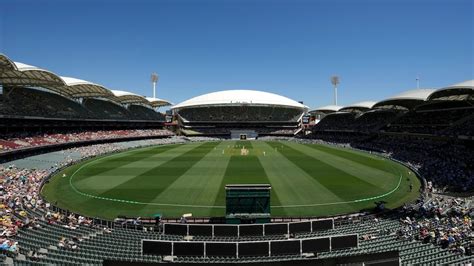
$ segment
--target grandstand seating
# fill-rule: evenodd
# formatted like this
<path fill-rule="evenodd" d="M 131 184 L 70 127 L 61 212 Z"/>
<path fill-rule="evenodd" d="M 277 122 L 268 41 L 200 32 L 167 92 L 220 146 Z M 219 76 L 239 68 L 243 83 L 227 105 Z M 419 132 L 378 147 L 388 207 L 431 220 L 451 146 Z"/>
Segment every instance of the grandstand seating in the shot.
<path fill-rule="evenodd" d="M 164 235 L 158 232 L 120 228 L 105 230 L 95 227 L 79 226 L 75 229 L 68 229 L 59 224 L 50 224 L 39 220 L 40 228 L 28 229 L 21 229 L 17 239 L 26 253 L 42 248 L 46 250 L 43 257 L 34 259 L 30 257 L 14 260 L 19 265 L 28 263 L 59 264 L 65 263 L 72 264 L 101 264 L 103 260 L 120 260 L 132 262 L 161 262 L 163 258 L 157 255 L 144 255 L 141 251 L 141 239 L 157 239 L 172 241 L 181 241 L 184 236 L 176 236 Z M 344 257 L 393 250 L 400 251 L 402 265 L 415 264 L 446 263 L 455 264 L 468 263 L 472 258 L 468 256 L 464 256 L 444 250 L 439 247 L 417 241 L 408 241 L 398 240 L 394 233 L 399 227 L 399 220 L 387 218 L 388 219 L 370 219 L 354 220 L 342 219 L 340 224 L 333 229 L 308 233 L 296 234 L 294 239 L 303 239 L 336 235 L 359 234 L 360 238 L 358 247 L 347 249 L 318 252 L 318 259 Z M 196 256 L 176 257 L 174 262 L 262 262 L 288 260 L 306 260 L 301 255 L 281 255 L 269 258 L 268 256 L 245 257 L 239 259 L 223 256 Z M 75 241 L 77 248 L 71 249 L 57 247 L 59 241 L 62 237 L 69 239 L 81 239 Z M 272 240 L 287 239 L 284 235 L 271 237 Z M 242 241 L 246 240 L 228 238 L 222 240 L 228 242 L 238 240 Z M 33 215 L 41 215 L 41 212 L 35 211 Z M 252 237 L 251 241 L 260 240 Z M 365 240 L 365 236 L 371 237 Z M 193 239 L 191 241 L 203 241 Z"/>
<path fill-rule="evenodd" d="M 209 126 L 207 127 L 196 127 L 186 128 L 182 130 L 183 134 L 191 136 L 194 135 L 222 135 L 229 136 L 232 130 L 237 130 L 241 131 L 243 130 L 254 131 L 260 135 L 293 135 L 298 128 L 273 127 L 242 127 L 236 128 L 238 127 L 224 126 Z"/>
<path fill-rule="evenodd" d="M 157 120 L 164 121 L 164 115 L 149 108 L 144 106 L 136 105 L 130 105 L 128 108 L 129 111 L 132 119 L 141 120 Z"/>
<path fill-rule="evenodd" d="M 260 107 L 256 106 L 244 106 L 230 106 L 212 107 L 190 108 L 183 109 L 179 111 L 179 115 L 186 120 L 192 122 L 197 122 L 201 121 L 208 122 L 212 121 L 213 122 L 245 121 L 264 122 L 289 122 L 291 121 L 296 122 L 301 114 L 301 110 L 281 107 L 268 107 L 264 106 Z"/>
<path fill-rule="evenodd" d="M 13 88 L 5 87 L 0 95 L 0 115 L 9 116 L 21 116 L 51 118 L 84 119 L 130 120 L 139 120 L 164 121 L 163 115 L 149 108 L 142 106 L 132 105 L 127 109 L 116 103 L 106 100 L 90 98 L 85 98 L 81 103 L 46 90 L 29 88 Z"/>
<path fill-rule="evenodd" d="M 193 241 L 232 242 L 289 240 L 288 238 L 300 240 L 315 238 L 359 234 L 359 246 L 346 249 L 317 252 L 317 259 L 344 258 L 352 256 L 395 250 L 400 252 L 402 265 L 419 264 L 437 264 L 442 263 L 457 264 L 466 263 L 472 261 L 472 256 L 464 256 L 434 244 L 425 244 L 421 241 L 407 240 L 400 239 L 397 233 L 401 228 L 398 214 L 390 214 L 377 217 L 371 216 L 359 216 L 336 218 L 334 229 L 327 229 L 315 231 L 296 232 L 292 235 L 279 234 L 256 236 L 200 236 L 196 235 L 191 238 L 183 235 L 175 234 L 161 233 L 158 227 L 153 224 L 149 225 L 141 225 L 139 220 L 133 220 L 138 224 L 132 228 L 112 227 L 110 222 L 108 226 L 96 219 L 97 225 L 87 223 L 79 224 L 53 218 L 56 214 L 48 214 L 48 210 L 41 206 L 33 207 L 23 204 L 16 208 L 26 211 L 25 215 L 12 214 L 18 219 L 26 223 L 26 215 L 31 223 L 22 227 L 12 239 L 19 242 L 20 251 L 22 255 L 13 257 L 16 265 L 37 264 L 41 265 L 46 264 L 102 264 L 105 260 L 150 263 L 164 262 L 162 256 L 143 254 L 141 249 L 142 239 L 177 241 Z M 179 256 L 174 258 L 174 262 L 190 262 L 194 263 L 207 262 L 223 263 L 236 262 L 248 263 L 253 262 L 288 261 L 300 260 L 305 261 L 313 259 L 298 255 L 259 256 L 238 258 L 222 256 Z M 464 240 L 463 245 L 468 245 L 468 240 Z M 69 213 L 65 211 L 64 215 L 70 217 Z M 62 216 L 59 212 L 57 217 Z M 31 225 L 32 220 L 35 225 Z"/>
<path fill-rule="evenodd" d="M 92 113 L 82 107 L 79 103 L 54 93 L 44 91 L 36 89 L 22 88 L 4 88 L 3 94 L 0 95 L 0 114 L 5 115 L 30 116 L 60 118 L 89 118 L 94 117 Z"/>
<path fill-rule="evenodd" d="M 389 124 L 385 129 L 386 131 L 395 132 L 425 133 L 428 134 L 438 133 L 454 124 L 459 120 L 474 113 L 474 108 L 463 108 L 461 109 L 447 109 L 425 110 L 420 110 L 409 112 L 395 121 Z"/>
<path fill-rule="evenodd" d="M 94 114 L 97 118 L 104 119 L 114 119 L 121 120 L 130 119 L 130 114 L 127 109 L 115 103 L 106 100 L 92 99 L 84 99 L 83 105 Z"/>
<path fill-rule="evenodd" d="M 344 130 L 348 130 L 353 129 L 356 123 L 356 118 L 358 114 L 359 113 L 347 112 L 335 112 L 337 113 L 332 113 L 325 116 L 317 125 L 314 129 L 318 131 L 333 130 L 339 131 Z"/>

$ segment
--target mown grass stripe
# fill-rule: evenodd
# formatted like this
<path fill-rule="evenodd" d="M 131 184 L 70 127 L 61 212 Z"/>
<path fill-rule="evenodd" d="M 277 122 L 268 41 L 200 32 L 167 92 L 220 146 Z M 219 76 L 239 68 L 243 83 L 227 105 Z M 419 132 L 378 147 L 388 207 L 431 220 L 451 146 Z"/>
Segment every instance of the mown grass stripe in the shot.
<path fill-rule="evenodd" d="M 101 197 L 116 198 L 124 199 L 134 201 L 149 202 L 168 187 L 173 182 L 187 170 L 200 160 L 218 144 L 217 142 L 211 142 L 202 144 L 172 159 L 161 165 L 154 167 L 149 170 L 106 192 L 101 194 Z"/>
<path fill-rule="evenodd" d="M 269 144 L 274 148 L 275 148 L 288 159 L 311 176 L 317 180 L 320 184 L 324 186 L 330 191 L 342 199 L 349 200 L 359 199 L 366 196 L 368 192 L 372 194 L 377 195 L 383 192 L 380 188 L 373 185 L 343 171 L 321 161 L 309 156 L 302 152 L 292 147 L 280 142 L 270 142 Z M 347 191 L 353 191 L 353 193 L 347 193 Z"/>
<path fill-rule="evenodd" d="M 135 158 L 131 158 L 132 162 L 128 163 L 125 160 L 121 165 L 117 166 L 115 161 L 109 166 L 109 161 L 114 159 L 113 154 L 110 159 L 109 157 L 100 158 L 91 165 L 88 165 L 75 174 L 74 179 L 74 185 L 77 189 L 87 193 L 97 195 L 113 188 L 149 170 L 149 167 L 152 163 L 156 167 L 192 149 L 195 145 L 175 145 L 156 148 L 147 153 L 148 157 L 143 157 L 144 153 L 140 155 L 141 160 L 135 160 Z M 102 172 L 100 175 L 94 174 L 97 165 L 101 165 L 110 171 Z M 150 157 L 154 158 L 153 161 L 148 161 Z"/>
<path fill-rule="evenodd" d="M 258 157 L 270 181 L 272 188 L 279 196 L 280 201 L 282 205 L 307 204 L 334 202 L 342 201 L 341 199 L 323 186 L 319 182 L 280 153 L 276 151 L 267 142 L 255 142 L 253 146 L 266 151 L 265 156 L 259 155 Z"/>
<path fill-rule="evenodd" d="M 239 145 L 239 148 L 234 149 L 234 153 L 230 150 L 233 154 L 230 159 L 223 179 L 220 185 L 219 193 L 215 201 L 214 205 L 225 205 L 225 190 L 224 188 L 226 184 L 269 184 L 270 181 L 266 174 L 264 169 L 256 155 L 255 156 L 256 151 L 253 147 L 251 141 L 240 141 L 235 144 Z M 271 197 L 271 205 L 280 205 L 280 201 L 277 194 L 272 190 Z M 244 147 L 249 150 L 249 155 L 240 155 L 240 147 Z"/>
<path fill-rule="evenodd" d="M 171 184 L 168 187 L 168 188 L 158 195 L 152 202 L 161 203 L 188 204 L 191 202 L 195 205 L 199 205 L 212 206 L 216 197 L 219 192 L 221 183 L 225 173 L 230 157 L 231 156 L 222 156 L 222 150 L 230 143 L 226 142 L 222 142 L 214 148 L 198 162 L 191 167 Z M 217 215 L 223 215 L 223 209 L 217 209 Z M 205 215 L 211 215 L 215 210 L 208 208 L 209 212 Z M 157 209 L 155 207 L 151 209 Z"/>
<path fill-rule="evenodd" d="M 379 158 L 357 151 L 341 149 L 323 145 L 312 144 L 314 145 L 306 145 L 309 147 L 318 150 L 322 152 L 329 153 L 363 165 L 372 167 L 381 171 L 384 171 L 388 173 L 392 173 L 392 169 L 387 168 L 387 164 L 386 159 Z"/>
<path fill-rule="evenodd" d="M 393 187 L 397 180 L 398 175 L 392 168 L 388 167 L 383 171 L 361 163 L 347 159 L 336 154 L 333 154 L 332 151 L 321 151 L 317 149 L 313 149 L 309 146 L 298 143 L 289 143 L 285 145 L 298 150 L 311 157 L 340 170 L 348 174 L 358 178 L 364 181 L 387 191 Z M 375 159 L 366 158 L 366 161 L 371 161 Z"/>

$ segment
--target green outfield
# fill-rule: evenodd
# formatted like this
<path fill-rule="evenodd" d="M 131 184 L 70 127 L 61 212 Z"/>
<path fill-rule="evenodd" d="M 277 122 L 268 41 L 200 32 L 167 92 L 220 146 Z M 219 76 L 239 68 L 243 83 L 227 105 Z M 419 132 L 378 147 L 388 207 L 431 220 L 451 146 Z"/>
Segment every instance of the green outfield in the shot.
<path fill-rule="evenodd" d="M 376 201 L 385 201 L 388 208 L 395 208 L 417 197 L 420 182 L 409 169 L 393 161 L 363 152 L 329 146 L 312 144 L 303 144 L 287 141 L 224 141 L 218 142 L 192 143 L 150 147 L 94 158 L 70 167 L 56 175 L 43 187 L 42 194 L 49 201 L 62 208 L 93 217 L 113 218 L 119 215 L 148 217 L 160 213 L 167 217 L 177 217 L 184 213 L 191 213 L 195 216 L 225 216 L 225 196 L 224 185 L 229 184 L 269 183 L 272 187 L 271 200 L 272 216 L 323 216 L 347 213 L 373 208 Z M 408 188 L 413 183 L 413 192 Z"/>

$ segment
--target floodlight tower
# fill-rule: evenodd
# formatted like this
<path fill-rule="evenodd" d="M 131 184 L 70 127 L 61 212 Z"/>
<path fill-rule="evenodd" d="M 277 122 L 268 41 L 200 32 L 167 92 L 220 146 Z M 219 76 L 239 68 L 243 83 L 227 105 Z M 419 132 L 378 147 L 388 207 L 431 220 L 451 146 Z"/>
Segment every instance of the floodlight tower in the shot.
<path fill-rule="evenodd" d="M 333 85 L 334 89 L 334 105 L 337 105 L 337 87 L 340 82 L 340 78 L 336 75 L 335 75 L 333 76 L 332 76 L 330 80 L 331 80 L 331 84 Z"/>
<path fill-rule="evenodd" d="M 158 74 L 154 73 L 152 73 L 151 76 L 151 80 L 153 87 L 153 98 L 156 98 L 156 85 L 159 79 L 159 78 Z"/>

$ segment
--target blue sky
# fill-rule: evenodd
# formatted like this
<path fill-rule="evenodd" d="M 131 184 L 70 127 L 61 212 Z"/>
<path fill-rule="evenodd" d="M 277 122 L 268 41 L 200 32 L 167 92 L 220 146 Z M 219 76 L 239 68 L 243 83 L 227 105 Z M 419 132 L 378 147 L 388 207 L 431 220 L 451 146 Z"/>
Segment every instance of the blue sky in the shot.
<path fill-rule="evenodd" d="M 440 87 L 474 78 L 473 29 L 473 0 L 398 0 L 273 1 L 267 0 L 245 1 L 228 0 L 118 1 L 0 0 L 0 51 L 14 60 L 50 70 L 60 75 L 80 78 L 101 84 L 111 89 L 125 90 L 144 95 L 151 95 L 150 74 L 155 70 L 159 75 L 158 96 L 176 102 L 208 92 L 229 89 L 253 89 L 274 92 L 303 102 L 312 108 L 332 103 L 332 89 L 329 81 L 330 75 L 337 74 L 342 78 L 339 88 L 339 103 L 343 105 L 365 100 L 381 100 L 391 95 L 416 87 L 415 76 L 420 75 L 421 87 Z"/>

